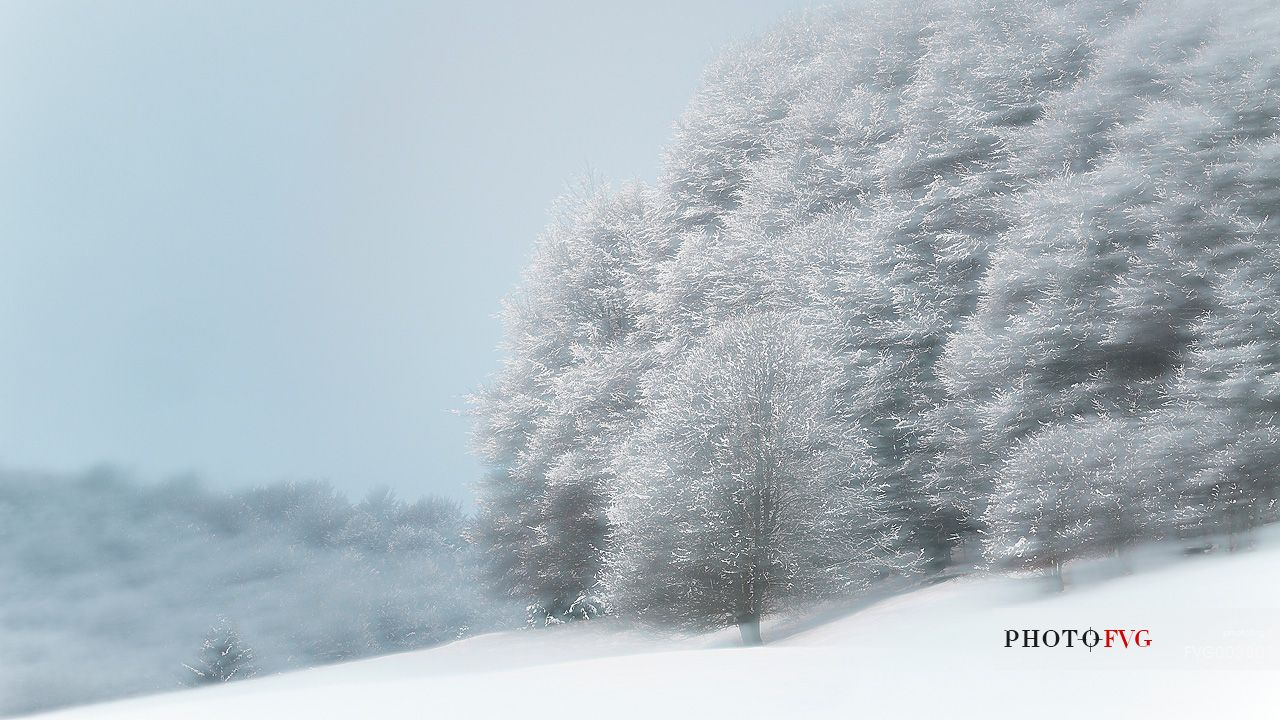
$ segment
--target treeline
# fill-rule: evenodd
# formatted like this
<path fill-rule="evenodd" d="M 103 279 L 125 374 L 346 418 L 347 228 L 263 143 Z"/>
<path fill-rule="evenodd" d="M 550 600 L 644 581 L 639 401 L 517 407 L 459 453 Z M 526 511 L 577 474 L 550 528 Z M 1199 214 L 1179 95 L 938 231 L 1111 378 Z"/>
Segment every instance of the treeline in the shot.
<path fill-rule="evenodd" d="M 1280 359 L 1280 8 L 1273 3 L 1080 1 L 1001 4 L 957 2 L 883 3 L 807 14 L 717 60 L 678 126 L 656 184 L 585 189 L 563 202 L 504 312 L 506 364 L 475 402 L 478 447 L 490 470 L 481 488 L 478 532 L 494 584 L 552 621 L 615 610 L 686 628 L 740 623 L 750 641 L 761 612 L 867 586 L 888 576 L 936 571 L 954 562 L 958 549 L 976 549 L 990 566 L 1054 570 L 1072 558 L 1114 552 L 1143 539 L 1237 536 L 1276 517 Z"/>
<path fill-rule="evenodd" d="M 211 492 L 192 479 L 140 485 L 117 473 L 105 469 L 71 477 L 0 472 L 0 713 L 6 714 L 234 678 L 429 646 L 518 620 L 518 616 L 485 599 L 478 590 L 476 559 L 464 537 L 466 518 L 454 501 L 431 497 L 409 503 L 381 490 L 354 504 L 324 482 L 290 482 L 234 493 Z M 237 647 L 235 668 L 219 643 Z"/>

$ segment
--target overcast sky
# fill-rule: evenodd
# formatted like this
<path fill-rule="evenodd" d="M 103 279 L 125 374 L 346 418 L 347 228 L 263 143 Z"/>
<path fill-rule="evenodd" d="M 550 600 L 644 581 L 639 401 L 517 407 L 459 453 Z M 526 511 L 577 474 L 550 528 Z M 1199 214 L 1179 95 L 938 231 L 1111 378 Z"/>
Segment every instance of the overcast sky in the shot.
<path fill-rule="evenodd" d="M 238 2 L 74 2 L 0 1 L 0 464 L 13 468 L 75 470 L 105 461 L 148 479 L 195 471 L 214 485 L 241 486 L 282 478 L 323 478 L 356 495 L 382 483 L 409 497 L 433 490 L 464 499 L 481 469 L 468 451 L 463 397 L 497 369 L 498 301 L 514 285 L 551 200 L 588 168 L 612 180 L 652 178 L 671 127 L 717 47 L 760 31 L 805 2 L 504 2 L 500 3 Z"/>

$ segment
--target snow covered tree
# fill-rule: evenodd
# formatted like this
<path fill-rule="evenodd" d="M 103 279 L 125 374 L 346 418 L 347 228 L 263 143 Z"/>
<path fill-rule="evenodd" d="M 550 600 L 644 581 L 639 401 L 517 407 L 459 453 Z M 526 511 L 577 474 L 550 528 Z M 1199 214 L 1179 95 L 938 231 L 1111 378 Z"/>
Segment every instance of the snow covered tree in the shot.
<path fill-rule="evenodd" d="M 550 618 L 581 617 L 569 610 L 595 591 L 608 533 L 605 505 L 618 436 L 635 418 L 638 381 L 647 358 L 645 339 L 637 330 L 638 306 L 653 275 L 648 269 L 662 246 L 647 190 L 633 186 L 615 194 L 593 189 L 565 202 L 538 247 L 521 287 L 504 306 L 507 357 L 499 377 L 475 399 L 476 446 L 489 471 L 479 488 L 479 513 L 473 535 L 486 555 L 496 589 L 526 601 Z"/>
<path fill-rule="evenodd" d="M 879 526 L 873 491 L 862 484 L 868 461 L 864 443 L 847 435 L 832 417 L 831 387 L 838 369 L 798 318 L 769 312 L 724 323 L 688 352 L 685 361 L 657 388 L 651 413 L 619 459 L 619 479 L 609 514 L 614 528 L 606 584 L 612 604 L 656 624 L 691 630 L 738 625 L 745 644 L 759 644 L 762 614 L 858 587 L 886 569 L 886 539 L 867 530 Z"/>
<path fill-rule="evenodd" d="M 557 619 L 592 596 L 606 559 L 614 578 L 612 542 L 644 536 L 635 520 L 613 528 L 622 500 L 638 503 L 638 467 L 653 477 L 704 477 L 703 471 L 661 461 L 680 447 L 674 423 L 689 360 L 752 316 L 797 318 L 831 362 L 827 416 L 840 430 L 815 429 L 863 443 L 858 488 L 875 512 L 856 532 L 942 568 L 958 543 L 971 547 L 988 531 L 990 558 L 1016 566 L 1028 518 L 1086 505 L 1088 537 L 1045 525 L 1032 563 L 1055 565 L 1077 554 L 1116 550 L 1145 537 L 1243 531 L 1274 516 L 1272 363 L 1277 342 L 1271 329 L 1280 202 L 1280 57 L 1271 38 L 1276 11 L 1265 4 L 1143 3 L 1126 0 L 1032 1 L 1011 6 L 959 0 L 925 3 L 892 2 L 805 13 L 715 61 L 677 128 L 655 187 L 592 196 L 570 207 L 542 241 L 522 288 L 507 306 L 507 365 L 478 402 L 478 444 L 488 467 L 477 532 L 504 589 Z M 1093 496 L 1045 495 L 1040 481 L 1088 486 Z M 705 510 L 709 496 L 685 494 L 683 500 Z M 1145 494 L 1136 507 L 1120 500 L 1133 491 Z M 663 602 L 617 606 L 649 612 Z"/>
<path fill-rule="evenodd" d="M 1050 428 L 1020 442 L 996 483 L 995 494 L 985 516 L 987 557 L 996 566 L 1048 571 L 1061 590 L 1063 564 L 1074 558 L 1117 552 L 1145 535 L 1148 524 L 1158 520 L 1149 489 L 1137 483 L 1145 477 L 1126 468 L 1134 443 L 1132 424 L 1103 417 L 1090 417 Z"/>
<path fill-rule="evenodd" d="M 1011 138 L 1038 120 L 1048 100 L 1086 75 L 1094 40 L 1134 10 L 1128 6 L 1029 3 L 995 8 L 965 1 L 919 5 L 905 3 L 809 12 L 745 49 L 735 49 L 713 65 L 668 154 L 663 187 L 677 200 L 674 215 L 691 228 L 664 272 L 653 323 L 694 338 L 721 317 L 773 308 L 791 298 L 802 308 L 822 307 L 842 334 L 832 351 L 845 360 L 849 380 L 841 392 L 842 416 L 871 442 L 874 465 L 895 521 L 911 528 L 903 542 L 928 549 L 936 567 L 946 563 L 955 534 L 971 526 L 989 486 L 933 471 L 944 440 L 934 429 L 947 421 L 948 390 L 937 368 L 947 338 L 977 306 L 981 277 L 1008 219 L 1000 200 L 1026 184 L 1016 171 Z M 785 255 L 803 244 L 819 262 L 789 273 Z"/>
<path fill-rule="evenodd" d="M 1216 9 L 1208 5 L 1138 6 L 1135 14 L 1092 39 L 1093 70 L 1045 102 L 1040 120 L 1005 137 L 1021 189 L 1001 201 L 1007 227 L 981 286 L 978 310 L 950 336 L 942 365 L 952 400 L 938 413 L 937 438 L 943 449 L 934 484 L 976 490 L 959 503 L 967 516 L 980 518 L 989 495 L 984 491 L 1028 436 L 1092 414 L 1151 419 L 1156 426 L 1167 426 L 1170 417 L 1159 417 L 1196 341 L 1196 320 L 1216 306 L 1209 288 L 1216 274 L 1239 261 L 1243 249 L 1263 241 L 1268 222 L 1256 205 L 1264 198 L 1268 163 L 1256 161 L 1276 130 L 1275 60 L 1260 60 L 1253 49 L 1263 36 L 1254 8 Z"/>
<path fill-rule="evenodd" d="M 1180 530 L 1199 534 L 1226 533 L 1234 545 L 1236 537 L 1256 526 L 1275 519 L 1280 498 L 1280 428 L 1275 424 L 1280 407 L 1280 278 L 1273 251 L 1265 251 L 1245 260 L 1244 264 L 1215 276 L 1211 287 L 1218 306 L 1193 326 L 1197 338 L 1174 390 L 1174 399 L 1185 412 L 1198 419 L 1202 428 L 1198 471 L 1180 485 Z"/>
<path fill-rule="evenodd" d="M 225 617 L 219 617 L 218 621 L 210 630 L 204 639 L 200 653 L 193 664 L 183 664 L 188 672 L 187 684 L 193 686 L 230 682 L 250 678 L 257 674 L 253 652 L 242 640 L 233 624 Z"/>

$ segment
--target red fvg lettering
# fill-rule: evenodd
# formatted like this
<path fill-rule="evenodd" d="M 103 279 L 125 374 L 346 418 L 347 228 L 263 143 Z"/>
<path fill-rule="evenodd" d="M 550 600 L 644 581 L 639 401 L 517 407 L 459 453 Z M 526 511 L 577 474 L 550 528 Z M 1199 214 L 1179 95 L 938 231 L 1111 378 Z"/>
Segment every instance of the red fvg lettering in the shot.
<path fill-rule="evenodd" d="M 1127 635 L 1125 629 L 1106 629 L 1104 646 L 1108 648 L 1113 647 L 1113 642 L 1117 637 L 1122 647 L 1128 648 L 1131 642 L 1138 647 L 1149 647 L 1151 643 L 1150 637 L 1144 638 L 1143 635 L 1149 635 L 1149 630 L 1145 629 L 1132 630 L 1132 635 Z"/>

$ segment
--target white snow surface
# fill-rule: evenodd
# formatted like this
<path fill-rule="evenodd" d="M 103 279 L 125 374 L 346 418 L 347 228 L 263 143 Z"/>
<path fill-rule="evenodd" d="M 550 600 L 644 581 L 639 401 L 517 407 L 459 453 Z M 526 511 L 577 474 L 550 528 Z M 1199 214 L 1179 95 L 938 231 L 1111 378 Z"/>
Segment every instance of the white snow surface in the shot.
<path fill-rule="evenodd" d="M 767 623 L 764 648 L 736 648 L 734 631 L 681 639 L 655 637 L 608 620 L 479 636 L 436 648 L 193 690 L 75 708 L 40 716 L 68 720 L 403 718 L 826 718 L 1113 718 L 1280 717 L 1280 542 L 1266 542 L 1253 549 L 1182 558 L 1159 548 L 1123 561 L 1142 569 L 1125 574 L 1116 560 L 1073 568 L 1065 593 L 1050 593 L 1039 578 L 970 575 L 877 601 Z M 1089 629 L 1149 629 L 1152 642 L 1147 648 L 1005 648 L 1005 629 Z"/>

